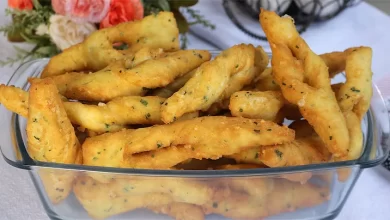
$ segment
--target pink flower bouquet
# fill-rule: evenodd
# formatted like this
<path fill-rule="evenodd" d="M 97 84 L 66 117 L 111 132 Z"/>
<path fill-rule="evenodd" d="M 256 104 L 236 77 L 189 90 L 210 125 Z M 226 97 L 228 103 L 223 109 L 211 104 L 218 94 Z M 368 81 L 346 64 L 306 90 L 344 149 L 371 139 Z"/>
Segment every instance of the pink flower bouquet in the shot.
<path fill-rule="evenodd" d="M 185 38 L 189 25 L 200 23 L 211 28 L 215 27 L 207 21 L 196 11 L 189 7 L 197 4 L 197 0 L 93 0 L 8 0 L 8 7 L 6 10 L 7 15 L 12 16 L 12 23 L 4 27 L 0 27 L 0 31 L 7 35 L 9 42 L 23 42 L 32 43 L 34 46 L 32 50 L 28 51 L 15 47 L 19 54 L 13 58 L 8 58 L 4 61 L 0 61 L 0 65 L 12 64 L 16 62 L 35 58 L 50 57 L 71 46 L 81 42 L 89 35 L 96 30 L 116 25 L 120 23 L 130 21 L 142 19 L 145 16 L 162 11 L 172 11 L 176 18 L 181 36 Z M 193 20 L 189 22 L 182 14 L 183 10 L 189 12 Z M 182 47 L 185 47 L 186 40 L 184 38 Z"/>

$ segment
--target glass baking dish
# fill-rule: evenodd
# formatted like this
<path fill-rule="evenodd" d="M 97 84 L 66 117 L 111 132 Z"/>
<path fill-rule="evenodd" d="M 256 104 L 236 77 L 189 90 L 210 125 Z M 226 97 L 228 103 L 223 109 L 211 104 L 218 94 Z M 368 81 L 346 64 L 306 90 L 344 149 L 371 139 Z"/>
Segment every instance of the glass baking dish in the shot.
<path fill-rule="evenodd" d="M 357 160 L 291 167 L 230 170 L 149 170 L 69 165 L 35 161 L 26 152 L 26 120 L 0 106 L 0 121 L 3 127 L 0 133 L 0 147 L 5 160 L 13 167 L 28 170 L 46 211 L 50 219 L 172 219 L 168 216 L 178 219 L 287 219 L 332 219 L 338 215 L 361 173 L 363 169 L 379 165 L 385 160 L 389 150 L 388 138 L 389 120 L 384 102 L 379 90 L 374 86 L 372 105 L 361 125 L 364 135 L 364 150 Z M 39 59 L 22 64 L 7 83 L 28 90 L 27 78 L 39 75 L 49 59 Z M 75 179 L 70 195 L 65 198 L 63 194 L 68 191 L 58 182 L 54 182 L 53 185 L 44 187 L 42 177 L 46 178 L 50 177 L 62 182 L 66 178 Z M 342 80 L 342 76 L 336 80 Z"/>

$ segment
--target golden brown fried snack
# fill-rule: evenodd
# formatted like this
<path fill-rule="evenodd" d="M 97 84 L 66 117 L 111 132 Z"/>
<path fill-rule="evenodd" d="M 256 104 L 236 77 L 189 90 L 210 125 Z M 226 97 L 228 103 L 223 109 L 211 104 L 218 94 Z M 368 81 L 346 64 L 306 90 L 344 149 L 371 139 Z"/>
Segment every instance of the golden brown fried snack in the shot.
<path fill-rule="evenodd" d="M 202 65 L 197 69 L 193 77 L 178 91 L 165 101 L 161 111 L 162 119 L 166 123 L 170 123 L 185 113 L 200 110 L 207 110 L 214 102 L 219 100 L 224 91 L 228 86 L 231 77 L 243 71 L 248 71 L 254 67 L 255 48 L 251 45 L 240 44 L 232 47 L 224 51 L 213 60 Z"/>
<path fill-rule="evenodd" d="M 228 157 L 234 158 L 237 162 L 244 163 L 264 164 L 270 167 L 274 167 L 295 166 L 311 164 L 322 163 L 328 161 L 330 157 L 329 153 L 323 150 L 324 146 L 323 142 L 317 137 L 307 137 L 303 138 L 297 139 L 292 142 L 287 143 L 279 145 L 253 148 Z"/>
<path fill-rule="evenodd" d="M 203 209 L 206 214 L 219 214 L 225 217 L 233 219 L 261 219 L 269 215 L 267 209 L 266 198 L 262 197 L 251 196 L 243 193 L 235 192 L 231 192 L 229 189 L 224 188 L 216 190 L 213 198 L 207 204 L 203 205 Z"/>
<path fill-rule="evenodd" d="M 176 220 L 204 220 L 204 214 L 203 209 L 199 206 L 187 203 L 173 202 L 173 203 L 165 205 L 157 206 L 148 206 L 147 208 L 158 214 L 165 214 L 172 217 Z"/>
<path fill-rule="evenodd" d="M 119 65 L 123 66 L 127 69 L 133 68 L 138 65 L 148 60 L 155 59 L 164 55 L 164 50 L 161 48 L 154 48 L 144 47 L 146 48 L 142 48 L 136 52 L 135 53 L 135 54 L 128 58 L 127 57 L 123 60 L 116 61 Z"/>
<path fill-rule="evenodd" d="M 80 177 L 76 179 L 73 190 L 77 199 L 92 218 L 103 219 L 140 208 L 145 208 L 149 206 L 160 206 L 169 204 L 173 202 L 172 198 L 169 194 L 158 192 L 152 192 L 143 194 L 133 195 L 131 194 L 127 195 L 123 193 L 119 194 L 117 192 L 121 189 L 109 188 L 113 185 L 99 183 L 87 177 Z"/>
<path fill-rule="evenodd" d="M 273 72 L 275 79 L 280 86 L 283 94 L 287 101 L 298 106 L 303 117 L 310 123 L 326 145 L 330 152 L 336 156 L 343 156 L 347 154 L 347 150 L 349 146 L 349 139 L 347 125 L 330 85 L 329 73 L 323 60 L 312 51 L 306 43 L 299 35 L 291 18 L 287 17 L 282 18 L 273 12 L 262 10 L 260 17 L 260 21 L 263 28 L 270 43 L 273 54 L 272 61 Z"/>
<path fill-rule="evenodd" d="M 114 132 L 124 128 L 129 124 L 164 124 L 161 120 L 160 113 L 161 105 L 165 99 L 158 97 L 146 97 L 131 96 L 127 97 L 119 97 L 105 104 L 100 102 L 98 105 L 89 105 L 78 102 L 72 102 L 64 101 L 63 104 L 68 117 L 71 122 L 76 125 L 79 125 L 90 132 L 97 133 Z M 4 91 L 0 95 L 0 103 L 3 103 L 9 110 L 20 114 L 24 117 L 27 117 L 28 107 L 28 92 L 16 87 L 0 85 L 0 91 Z M 192 113 L 187 113 L 177 120 L 184 120 L 198 117 L 199 115 L 197 111 Z M 65 74 L 56 77 L 63 77 Z"/>
<path fill-rule="evenodd" d="M 235 151 L 232 150 L 221 153 L 221 149 L 215 149 L 207 145 L 185 145 L 183 146 L 173 146 L 151 151 L 145 152 L 140 153 L 126 156 L 126 158 L 122 164 L 125 167 L 144 169 L 168 169 L 190 159 L 212 159 L 216 160 Z"/>
<path fill-rule="evenodd" d="M 122 23 L 112 27 L 99 30 L 93 33 L 83 42 L 67 49 L 58 55 L 52 58 L 42 73 L 42 77 L 46 77 L 56 75 L 60 75 L 69 72 L 87 70 L 96 71 L 100 70 L 109 65 L 112 61 L 123 59 L 128 55 L 146 47 L 151 48 L 161 48 L 165 51 L 175 51 L 179 49 L 179 32 L 172 12 L 159 12 L 159 14 L 147 16 L 141 20 Z M 115 50 L 112 45 L 116 42 L 123 42 L 130 46 L 128 50 L 123 51 Z"/>
<path fill-rule="evenodd" d="M 69 118 L 73 123 L 81 126 L 95 132 L 111 132 L 121 130 L 125 125 L 134 124 L 163 124 L 160 113 L 161 105 L 165 100 L 165 98 L 150 96 L 143 97 L 137 96 L 129 96 L 125 97 L 116 98 L 105 104 L 101 103 L 98 105 L 88 105 L 77 102 L 65 102 L 64 105 Z M 197 117 L 198 113 L 188 113 L 179 119 L 187 119 Z"/>
<path fill-rule="evenodd" d="M 298 139 L 290 143 L 280 145 L 265 147 L 261 148 L 258 155 L 258 159 L 263 163 L 270 167 L 296 166 L 302 165 L 322 163 L 328 161 L 330 157 L 329 153 L 327 153 L 320 149 L 324 148 L 323 143 L 320 138 L 314 137 L 307 137 L 305 138 Z"/>
<path fill-rule="evenodd" d="M 246 86 L 252 83 L 252 82 L 256 76 L 261 74 L 267 66 L 269 62 L 269 59 L 267 54 L 261 46 L 255 48 L 254 67 L 243 71 L 239 72 L 231 77 L 229 81 L 227 86 L 220 96 L 218 100 L 210 107 L 211 109 L 215 108 L 218 109 L 217 112 L 224 109 L 228 109 L 230 98 L 232 94 L 241 90 Z"/>
<path fill-rule="evenodd" d="M 1 83 L 0 88 L 0 103 L 7 109 L 23 117 L 27 118 L 28 114 L 28 93 L 21 89 L 14 86 L 7 86 Z"/>
<path fill-rule="evenodd" d="M 146 88 L 148 89 L 161 87 L 165 86 L 174 81 L 174 79 L 196 68 L 203 63 L 211 58 L 210 52 L 201 50 L 182 50 L 175 52 L 169 53 L 161 57 L 145 61 L 131 69 L 127 69 L 120 65 L 109 66 L 99 71 L 89 74 L 78 80 L 68 84 L 65 96 L 72 99 L 94 101 L 108 101 L 117 97 L 133 95 L 140 95 L 144 93 Z"/>
<path fill-rule="evenodd" d="M 323 203 L 329 199 L 330 193 L 330 187 L 318 187 L 308 183 L 304 184 L 296 183 L 280 179 L 282 180 L 275 181 L 275 189 L 267 198 L 266 202 L 269 214 L 269 215 L 273 215 L 280 214 L 284 212 L 289 212 L 294 211 L 298 209 L 312 207 L 319 205 Z"/>
<path fill-rule="evenodd" d="M 278 84 L 276 83 L 272 74 L 272 67 L 268 67 L 254 80 L 255 82 L 255 89 L 258 91 L 280 91 L 280 88 Z"/>
<path fill-rule="evenodd" d="M 57 204 L 66 199 L 72 190 L 72 186 L 74 179 L 77 175 L 75 172 L 65 170 L 55 169 L 39 169 L 38 172 L 40 179 L 48 197 L 53 204 Z M 78 164 L 82 164 L 81 160 Z"/>
<path fill-rule="evenodd" d="M 260 46 L 255 49 L 255 58 L 254 67 L 248 70 L 242 71 L 232 76 L 228 83 L 227 87 L 225 89 L 218 100 L 210 106 L 210 108 L 206 111 L 210 115 L 215 115 L 219 114 L 223 110 L 228 110 L 229 108 L 230 97 L 236 92 L 240 91 L 240 90 L 248 88 L 248 90 L 252 90 L 252 83 L 255 77 L 261 74 L 267 66 L 269 61 L 268 56 Z"/>
<path fill-rule="evenodd" d="M 241 162 L 257 164 L 264 164 L 270 167 L 295 166 L 300 165 L 305 165 L 315 163 L 320 163 L 326 161 L 330 158 L 329 152 L 326 148 L 323 143 L 309 123 L 305 120 L 298 121 L 295 121 L 288 127 L 295 130 L 295 135 L 296 139 L 292 142 L 274 146 L 270 146 L 257 148 L 253 148 L 232 156 L 236 161 Z"/>
<path fill-rule="evenodd" d="M 329 77 L 332 78 L 339 73 L 340 73 L 345 70 L 345 63 L 347 55 L 347 52 L 345 51 L 341 52 L 337 51 L 334 52 L 326 53 L 320 55 L 321 58 L 327 66 L 328 67 Z"/>
<path fill-rule="evenodd" d="M 46 78 L 51 78 L 55 83 L 60 94 L 64 94 L 67 88 L 68 84 L 74 81 L 76 81 L 83 77 L 87 73 L 79 72 L 68 72 L 70 73 L 65 73 L 60 75 L 48 77 Z"/>
<path fill-rule="evenodd" d="M 280 126 L 272 122 L 261 120 L 254 120 L 241 118 L 218 116 L 213 117 L 203 117 L 186 120 L 167 125 L 161 125 L 133 130 L 125 130 L 115 133 L 106 134 L 90 138 L 84 142 L 83 147 L 84 165 L 101 166 L 122 167 L 126 166 L 126 160 L 134 154 L 178 145 L 205 146 L 213 146 L 213 149 L 207 149 L 208 154 L 217 156 L 228 152 L 232 154 L 247 148 L 255 146 L 267 145 L 271 145 L 288 142 L 294 140 L 294 131 L 283 126 Z M 179 162 L 189 159 L 187 158 Z"/>
<path fill-rule="evenodd" d="M 346 66 L 346 74 L 347 80 L 338 92 L 337 97 L 340 107 L 344 111 L 353 111 L 358 117 L 361 121 L 364 116 L 368 110 L 370 105 L 372 94 L 372 70 L 371 72 L 372 49 L 368 47 L 361 47 L 357 48 L 351 48 L 349 53 L 347 57 Z"/>
<path fill-rule="evenodd" d="M 206 214 L 216 213 L 232 219 L 260 219 L 269 216 L 283 213 L 284 212 L 293 211 L 297 209 L 311 207 L 318 205 L 326 201 L 329 195 L 329 188 L 324 187 L 322 188 L 309 184 L 294 183 L 284 180 L 275 180 L 275 186 L 273 191 L 268 195 L 264 197 L 260 197 L 252 196 L 236 192 L 231 192 L 221 189 L 216 192 L 213 199 L 207 204 L 203 206 L 204 210 Z"/>
<path fill-rule="evenodd" d="M 142 48 L 133 55 L 131 57 L 125 58 L 121 60 L 118 60 L 109 64 L 110 67 L 115 69 L 116 68 L 132 68 L 147 60 L 154 59 L 158 57 L 163 54 L 163 52 L 161 48 L 154 49 L 146 48 Z M 76 81 L 81 79 L 88 73 L 84 72 L 68 72 L 70 73 L 66 73 L 59 75 L 51 76 L 51 77 L 56 84 L 60 94 L 65 94 L 67 87 L 70 82 Z"/>
<path fill-rule="evenodd" d="M 319 55 L 323 61 L 324 61 L 328 68 L 329 73 L 329 77 L 332 78 L 339 73 L 345 70 L 345 65 L 346 57 L 348 52 L 347 51 L 341 52 L 336 51 L 334 52 L 327 53 L 321 54 Z M 258 91 L 278 91 L 280 90 L 280 86 L 276 83 L 272 74 L 272 67 L 268 67 L 254 80 L 255 84 L 255 89 Z"/>
<path fill-rule="evenodd" d="M 166 98 L 168 98 L 176 92 L 182 87 L 185 85 L 190 78 L 192 78 L 196 71 L 196 69 L 195 69 L 190 72 L 178 78 L 174 81 L 165 87 L 157 89 L 156 90 L 152 92 L 152 95 L 161 97 Z"/>
<path fill-rule="evenodd" d="M 51 79 L 31 79 L 31 84 L 28 103 L 29 107 L 27 125 L 27 138 L 28 146 L 27 150 L 30 156 L 35 160 L 47 162 L 51 162 L 69 164 L 82 163 L 81 151 L 80 146 L 73 127 L 67 116 L 61 99 L 55 84 Z M 71 189 L 74 176 L 74 172 L 66 171 L 42 170 L 40 173 L 41 179 L 50 199 L 54 203 L 58 203 L 67 197 Z"/>
<path fill-rule="evenodd" d="M 262 119 L 272 121 L 276 121 L 279 110 L 284 106 L 284 99 L 280 91 L 264 91 L 266 92 L 257 91 L 253 92 L 249 91 L 240 91 L 233 94 L 230 99 L 230 103 L 229 108 L 233 116 L 238 117 L 250 118 L 255 119 Z"/>
<path fill-rule="evenodd" d="M 32 158 L 36 160 L 42 161 L 62 163 L 74 163 L 80 147 L 72 125 L 67 116 L 66 112 L 55 85 L 51 79 L 46 79 L 42 80 L 38 79 L 34 79 L 30 81 L 31 85 L 29 93 L 29 106 L 27 127 L 28 147 L 28 151 Z"/>
<path fill-rule="evenodd" d="M 237 192 L 241 192 L 258 198 L 263 198 L 271 193 L 274 189 L 274 179 L 265 177 L 244 177 L 246 178 L 238 177 L 232 177 L 228 178 L 220 178 L 216 180 L 218 184 L 231 189 Z"/>
<path fill-rule="evenodd" d="M 157 185 L 156 179 L 152 177 L 127 177 L 124 175 L 120 175 L 106 183 L 101 183 L 88 176 L 82 176 L 78 177 L 75 183 L 75 191 L 80 190 L 81 192 L 93 195 L 98 195 L 99 193 L 109 195 L 116 195 L 117 197 L 146 195 L 149 193 L 161 193 L 168 194 L 175 202 L 182 202 L 200 205 L 205 204 L 212 199 L 213 193 L 213 188 L 201 182 L 189 179 L 173 177 L 159 178 Z"/>
<path fill-rule="evenodd" d="M 350 144 L 347 155 L 343 157 L 334 157 L 336 161 L 350 160 L 357 159 L 361 154 L 363 146 L 363 134 L 361 130 L 361 121 L 368 110 L 370 105 L 372 94 L 372 73 L 371 69 L 372 49 L 368 47 L 361 47 L 357 48 L 352 48 L 348 50 L 349 52 L 346 62 L 346 75 L 347 81 L 343 84 L 339 84 L 339 89 L 336 94 L 341 110 L 342 110 L 346 120 L 350 139 Z M 348 176 L 347 172 L 340 172 L 339 175 L 344 179 Z"/>

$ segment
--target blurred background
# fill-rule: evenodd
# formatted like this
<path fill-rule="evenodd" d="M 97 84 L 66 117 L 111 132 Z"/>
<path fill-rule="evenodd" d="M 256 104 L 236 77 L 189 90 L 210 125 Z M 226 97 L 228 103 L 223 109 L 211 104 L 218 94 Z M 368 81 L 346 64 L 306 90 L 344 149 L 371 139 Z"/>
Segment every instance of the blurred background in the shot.
<path fill-rule="evenodd" d="M 383 11 L 388 14 L 390 14 L 390 1 L 386 0 L 367 0 L 365 1 L 373 5 L 379 9 Z"/>

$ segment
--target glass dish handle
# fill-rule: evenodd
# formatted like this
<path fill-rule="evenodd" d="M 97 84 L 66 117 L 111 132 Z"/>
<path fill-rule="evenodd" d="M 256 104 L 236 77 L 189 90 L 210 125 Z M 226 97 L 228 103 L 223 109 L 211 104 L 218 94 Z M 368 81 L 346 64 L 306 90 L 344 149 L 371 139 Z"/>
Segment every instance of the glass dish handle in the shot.
<path fill-rule="evenodd" d="M 362 154 L 367 156 L 366 157 L 362 157 L 358 160 L 358 164 L 363 168 L 369 168 L 383 163 L 387 158 L 389 154 L 390 148 L 390 124 L 388 102 L 385 101 L 379 89 L 376 85 L 373 85 L 373 98 L 371 101 L 371 105 L 370 112 L 367 116 L 367 119 L 372 121 L 372 136 L 366 137 L 370 140 L 366 141 L 372 146 L 366 146 L 365 150 L 369 150 L 370 152 Z M 375 114 L 375 117 L 372 115 Z"/>

